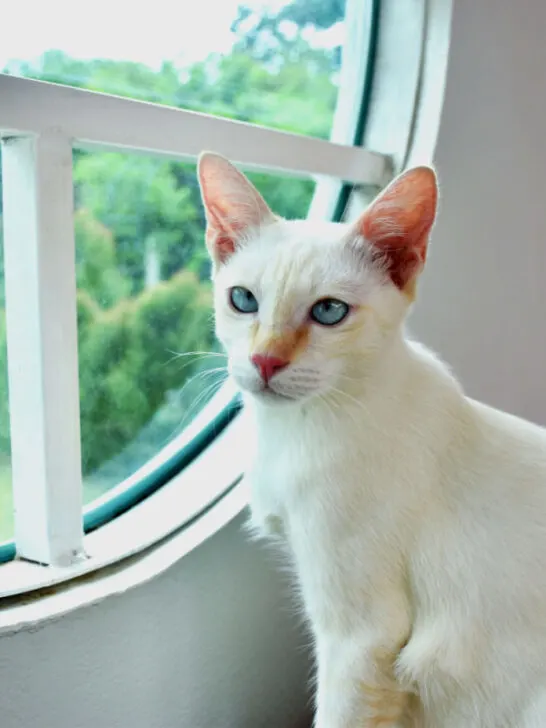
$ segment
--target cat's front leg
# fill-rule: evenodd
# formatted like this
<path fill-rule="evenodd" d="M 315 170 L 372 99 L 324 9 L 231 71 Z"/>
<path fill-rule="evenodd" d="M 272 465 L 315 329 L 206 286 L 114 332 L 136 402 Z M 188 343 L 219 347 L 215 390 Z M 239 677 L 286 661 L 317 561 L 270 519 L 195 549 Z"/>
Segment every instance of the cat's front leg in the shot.
<path fill-rule="evenodd" d="M 317 644 L 317 690 L 315 728 L 375 728 L 380 725 L 384 728 L 409 728 L 414 726 L 410 714 L 410 696 L 398 687 L 393 674 L 393 667 L 395 656 L 381 649 L 373 649 L 361 639 L 355 638 L 323 642 Z"/>

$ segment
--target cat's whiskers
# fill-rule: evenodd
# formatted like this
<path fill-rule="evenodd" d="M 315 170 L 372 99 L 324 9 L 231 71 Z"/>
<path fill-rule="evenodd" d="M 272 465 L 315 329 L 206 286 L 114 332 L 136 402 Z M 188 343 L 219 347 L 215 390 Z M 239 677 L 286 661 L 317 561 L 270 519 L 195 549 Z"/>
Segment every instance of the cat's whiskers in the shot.
<path fill-rule="evenodd" d="M 342 379 L 353 382 L 361 382 L 363 381 L 365 377 L 361 375 L 362 376 L 351 376 L 346 374 L 340 373 L 339 372 L 336 376 L 341 379 Z"/>
<path fill-rule="evenodd" d="M 227 368 L 224 366 L 220 367 L 216 367 L 211 369 L 206 369 L 195 374 L 191 381 L 201 378 L 205 378 L 209 376 L 218 374 L 220 372 L 227 373 Z"/>
<path fill-rule="evenodd" d="M 347 398 L 351 402 L 359 409 L 365 410 L 364 404 L 355 397 L 347 392 L 341 389 L 334 387 L 330 387 L 328 394 L 341 395 Z"/>
<path fill-rule="evenodd" d="M 227 359 L 227 354 L 223 352 L 219 351 L 218 352 L 201 350 L 199 351 L 192 351 L 178 352 L 168 349 L 166 349 L 167 352 L 173 355 L 175 359 L 178 358 L 191 356 L 198 357 L 219 357 Z"/>
<path fill-rule="evenodd" d="M 165 367 L 176 361 L 190 357 L 189 361 L 185 361 L 182 367 L 180 367 L 180 371 L 191 365 L 202 361 L 206 359 L 219 357 L 221 359 L 227 360 L 227 355 L 221 352 L 194 351 L 188 352 L 175 352 L 166 348 L 166 351 L 173 355 L 168 360 L 162 363 L 161 367 Z"/>
<path fill-rule="evenodd" d="M 205 369 L 197 372 L 185 382 L 180 392 L 180 396 L 182 397 L 186 389 L 193 383 L 197 380 L 206 378 L 214 375 L 223 374 L 227 374 L 227 368 L 223 366 L 209 369 Z M 226 377 L 221 377 L 220 380 L 221 382 L 225 381 Z"/>
<path fill-rule="evenodd" d="M 337 418 L 337 412 L 334 411 L 333 408 L 339 409 L 339 403 L 328 399 L 325 393 L 320 393 L 315 396 L 319 404 L 323 405 L 326 410 L 327 414 Z"/>
<path fill-rule="evenodd" d="M 353 408 L 348 408 L 346 404 L 334 398 L 328 396 L 330 392 L 318 396 L 327 408 L 327 413 L 331 416 L 338 422 L 348 417 L 354 424 L 355 430 L 358 430 L 359 424 L 356 414 Z"/>
<path fill-rule="evenodd" d="M 189 408 L 185 411 L 180 424 L 180 431 L 191 422 L 202 407 L 202 403 L 211 399 L 218 392 L 220 388 L 225 382 L 225 378 L 220 378 L 220 379 L 212 382 L 202 389 L 198 396 L 192 402 Z"/>

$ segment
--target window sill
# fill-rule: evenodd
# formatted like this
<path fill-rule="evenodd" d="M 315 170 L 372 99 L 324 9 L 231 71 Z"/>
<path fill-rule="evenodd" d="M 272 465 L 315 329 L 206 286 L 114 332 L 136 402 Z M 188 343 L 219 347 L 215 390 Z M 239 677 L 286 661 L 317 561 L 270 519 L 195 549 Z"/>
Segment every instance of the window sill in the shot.
<path fill-rule="evenodd" d="M 119 594 L 148 581 L 164 571 L 237 515 L 247 505 L 246 488 L 239 478 L 244 469 L 245 421 L 239 415 L 210 446 L 178 476 L 162 488 L 126 513 L 85 537 L 86 560 L 67 569 L 46 567 L 18 560 L 3 565 L 0 569 L 0 592 L 5 595 L 0 601 L 0 635 L 33 628 L 41 624 L 58 618 L 79 608 L 96 603 L 111 595 Z"/>

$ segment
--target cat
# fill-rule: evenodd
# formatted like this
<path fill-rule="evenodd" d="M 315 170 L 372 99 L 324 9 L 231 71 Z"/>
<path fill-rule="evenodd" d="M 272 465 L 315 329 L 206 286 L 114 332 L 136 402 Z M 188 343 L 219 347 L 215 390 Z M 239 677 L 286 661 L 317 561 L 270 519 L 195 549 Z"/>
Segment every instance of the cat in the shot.
<path fill-rule="evenodd" d="M 217 335 L 227 352 L 229 373 L 241 391 L 255 440 L 246 474 L 251 486 L 251 522 L 260 534 L 287 542 L 313 636 L 317 666 L 315 728 L 546 728 L 546 430 L 466 397 L 454 375 L 433 353 L 406 337 L 405 320 L 415 296 L 437 210 L 438 184 L 434 169 L 424 166 L 408 170 L 392 181 L 353 224 L 283 219 L 273 213 L 249 180 L 224 157 L 207 151 L 199 158 L 198 175 L 207 220 L 206 241 L 211 258 Z"/>

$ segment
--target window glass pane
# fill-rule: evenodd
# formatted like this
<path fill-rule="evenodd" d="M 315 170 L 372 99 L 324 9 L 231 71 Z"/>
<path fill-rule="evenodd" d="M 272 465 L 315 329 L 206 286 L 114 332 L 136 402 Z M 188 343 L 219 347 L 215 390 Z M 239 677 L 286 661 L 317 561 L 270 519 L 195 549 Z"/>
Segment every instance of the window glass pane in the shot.
<path fill-rule="evenodd" d="M 3 233 L 2 214 L 2 185 L 1 162 L 1 150 L 0 152 L 0 542 L 11 539 L 13 535 L 13 515 L 12 492 L 11 463 L 10 430 L 8 396 L 7 352 L 4 277 Z"/>
<path fill-rule="evenodd" d="M 0 70 L 7 72 L 219 115 L 324 138 L 329 136 L 336 102 L 341 51 L 346 29 L 344 21 L 345 0 L 205 0 L 173 4 L 170 0 L 155 0 L 153 6 L 128 0 L 97 0 L 83 19 L 66 0 L 30 0 L 24 3 L 10 3 L 9 22 L 0 24 Z"/>
<path fill-rule="evenodd" d="M 82 445 L 85 503 L 127 478 L 182 432 L 225 379 L 224 360 L 214 339 L 209 261 L 204 247 L 204 220 L 194 166 L 136 154 L 74 151 L 75 209 Z M 306 216 L 314 186 L 312 181 L 253 173 L 250 177 L 274 209 L 287 217 Z"/>

